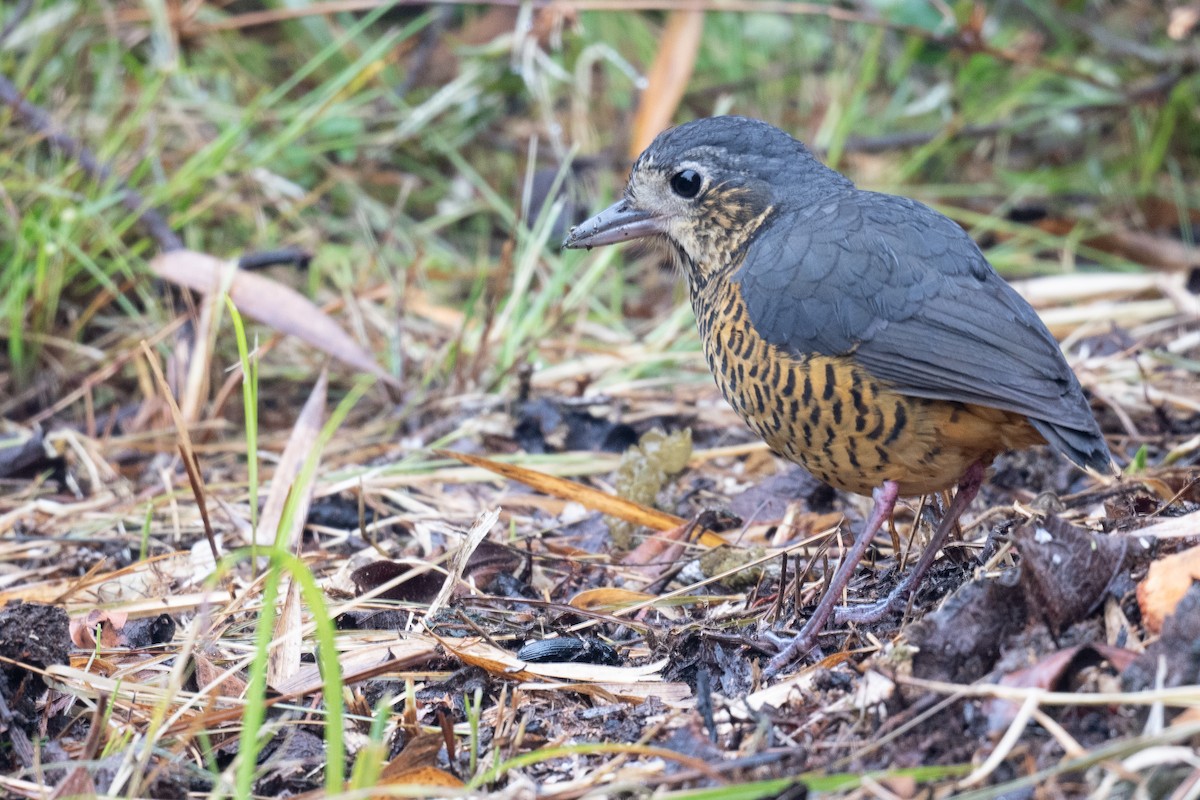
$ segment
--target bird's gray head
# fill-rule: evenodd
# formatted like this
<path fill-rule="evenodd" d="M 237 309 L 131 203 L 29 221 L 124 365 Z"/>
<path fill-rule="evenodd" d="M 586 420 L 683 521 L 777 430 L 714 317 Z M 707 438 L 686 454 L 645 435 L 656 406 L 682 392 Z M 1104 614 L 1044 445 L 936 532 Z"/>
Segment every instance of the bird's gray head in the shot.
<path fill-rule="evenodd" d="M 622 200 L 572 230 L 564 243 L 564 247 L 589 247 L 649 236 L 662 237 L 693 285 L 706 283 L 711 276 L 737 265 L 755 234 L 782 205 L 812 200 L 829 191 L 851 186 L 847 179 L 818 162 L 801 142 L 763 121 L 735 116 L 700 119 L 663 132 L 636 160 Z"/>

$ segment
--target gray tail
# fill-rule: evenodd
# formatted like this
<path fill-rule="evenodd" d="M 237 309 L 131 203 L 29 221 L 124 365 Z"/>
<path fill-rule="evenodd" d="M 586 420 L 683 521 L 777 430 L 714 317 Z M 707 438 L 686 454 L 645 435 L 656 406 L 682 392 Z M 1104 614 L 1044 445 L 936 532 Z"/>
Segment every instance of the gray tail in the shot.
<path fill-rule="evenodd" d="M 1094 422 L 1089 430 L 1081 430 L 1060 425 L 1030 417 L 1030 421 L 1052 447 L 1080 467 L 1105 475 L 1114 475 L 1117 469 L 1107 445 Z"/>

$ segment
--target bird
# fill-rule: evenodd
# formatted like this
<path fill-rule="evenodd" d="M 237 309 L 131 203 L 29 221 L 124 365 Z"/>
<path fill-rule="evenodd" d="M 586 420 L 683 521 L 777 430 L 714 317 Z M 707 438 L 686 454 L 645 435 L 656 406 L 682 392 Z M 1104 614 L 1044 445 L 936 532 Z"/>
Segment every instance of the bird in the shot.
<path fill-rule="evenodd" d="M 996 272 L 972 238 L 950 218 L 913 199 L 859 189 L 850 179 L 820 162 L 802 142 L 764 121 L 735 115 L 696 119 L 660 133 L 635 161 L 621 199 L 568 232 L 564 248 L 589 248 L 643 238 L 659 241 L 686 282 L 706 360 L 725 399 L 772 450 L 837 489 L 874 497 L 873 508 L 805 626 L 770 660 L 763 675 L 771 677 L 814 648 L 828 621 L 874 621 L 903 606 L 983 482 L 985 470 L 1000 453 L 1045 444 L 1084 470 L 1112 476 L 1116 467 L 1083 390 L 1057 342 L 1031 306 Z M 917 563 L 886 598 L 871 605 L 834 608 L 877 531 L 890 519 L 898 498 L 943 492 L 958 489 Z"/>

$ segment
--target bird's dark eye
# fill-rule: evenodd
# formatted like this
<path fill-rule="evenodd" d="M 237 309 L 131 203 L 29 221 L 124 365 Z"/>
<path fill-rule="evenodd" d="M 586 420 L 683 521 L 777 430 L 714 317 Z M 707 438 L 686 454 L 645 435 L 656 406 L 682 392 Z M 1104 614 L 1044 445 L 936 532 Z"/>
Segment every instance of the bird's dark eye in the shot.
<path fill-rule="evenodd" d="M 703 181 L 702 177 L 697 171 L 690 169 L 685 169 L 672 176 L 670 183 L 671 189 L 678 195 L 683 198 L 688 199 L 694 198 L 700 191 Z"/>

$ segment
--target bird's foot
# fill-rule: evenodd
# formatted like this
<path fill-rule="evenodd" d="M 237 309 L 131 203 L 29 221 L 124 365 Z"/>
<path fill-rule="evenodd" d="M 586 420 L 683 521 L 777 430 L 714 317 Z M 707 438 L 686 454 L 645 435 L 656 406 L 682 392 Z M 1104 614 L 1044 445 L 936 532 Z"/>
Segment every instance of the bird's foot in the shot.
<path fill-rule="evenodd" d="M 901 609 L 906 605 L 915 581 L 906 577 L 896 588 L 883 599 L 867 604 L 851 606 L 840 606 L 835 609 L 833 616 L 835 624 L 853 623 L 864 624 L 876 622 L 893 612 Z"/>
<path fill-rule="evenodd" d="M 905 608 L 913 591 L 932 565 L 937 553 L 945 543 L 962 513 L 977 494 L 981 484 L 983 471 L 982 465 L 977 462 L 969 468 L 960 482 L 958 491 L 930 540 L 917 564 L 887 596 L 875 602 L 857 606 L 842 606 L 834 609 L 833 618 L 836 624 L 849 623 L 863 624 L 876 622 L 893 612 Z"/>
<path fill-rule="evenodd" d="M 792 637 L 782 636 L 769 631 L 760 635 L 764 642 L 773 645 L 776 654 L 772 659 L 772 663 L 778 660 L 783 660 L 783 665 L 796 658 L 810 655 L 819 660 L 825 655 L 816 641 L 821 631 L 812 630 L 811 619 L 801 631 Z M 769 677 L 775 675 L 770 670 L 770 663 L 764 676 Z M 785 660 L 781 659 L 788 650 L 792 651 L 790 657 Z"/>
<path fill-rule="evenodd" d="M 889 481 L 873 493 L 875 504 L 871 517 L 856 537 L 851 547 L 845 554 L 816 609 L 801 630 L 768 664 L 763 676 L 770 679 L 798 657 L 811 651 L 834 610 L 835 605 L 875 534 L 892 513 L 898 496 L 899 488 L 897 482 Z"/>
<path fill-rule="evenodd" d="M 813 624 L 818 618 L 815 616 L 810 618 L 798 634 L 789 641 L 781 642 L 782 646 L 779 652 L 769 662 L 763 673 L 765 680 L 773 677 L 793 661 L 813 651 L 816 645 L 816 640 L 824 625 L 817 626 Z"/>
<path fill-rule="evenodd" d="M 892 592 L 882 600 L 865 606 L 834 608 L 836 603 L 875 534 L 892 513 L 898 494 L 898 485 L 890 480 L 874 492 L 875 507 L 870 518 L 848 551 L 813 614 L 801 630 L 768 664 L 764 672 L 764 678 L 771 678 L 799 657 L 812 651 L 820 634 L 832 616 L 836 622 L 867 623 L 877 621 L 906 603 L 910 594 L 929 569 L 959 517 L 978 492 L 983 478 L 983 465 L 977 462 L 968 468 L 948 509 L 917 564 Z"/>

